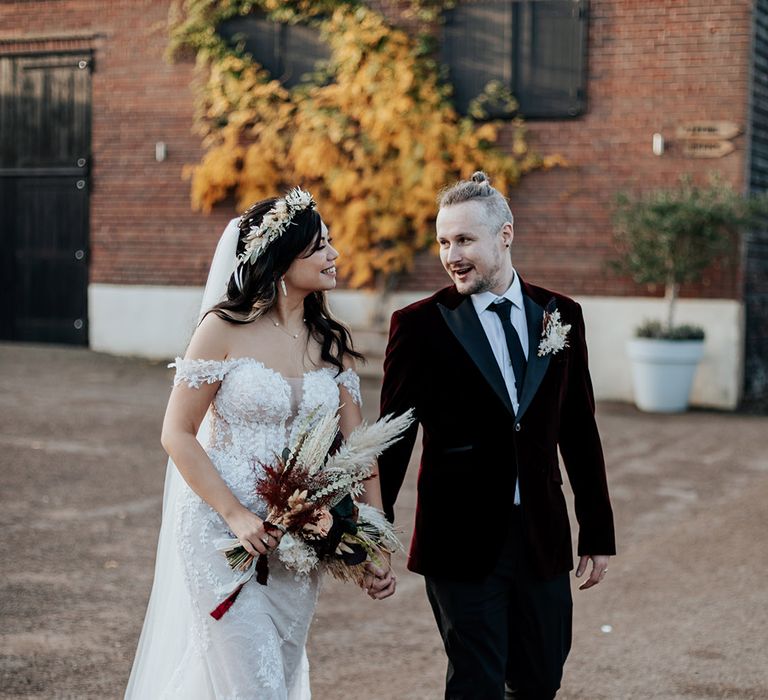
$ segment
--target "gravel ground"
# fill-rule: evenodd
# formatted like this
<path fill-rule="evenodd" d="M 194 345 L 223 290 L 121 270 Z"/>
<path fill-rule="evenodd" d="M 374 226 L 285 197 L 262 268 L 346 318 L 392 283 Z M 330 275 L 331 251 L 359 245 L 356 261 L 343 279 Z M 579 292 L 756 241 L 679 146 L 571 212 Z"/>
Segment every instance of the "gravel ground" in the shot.
<path fill-rule="evenodd" d="M 150 587 L 165 463 L 158 436 L 171 375 L 164 365 L 53 346 L 0 344 L 0 558 L 0 698 L 122 698 Z M 621 404 L 601 404 L 598 411 L 617 520 L 620 555 L 611 564 L 607 581 L 589 592 L 575 591 L 574 648 L 567 663 L 561 699 L 768 699 L 768 585 L 768 549 L 764 536 L 768 495 L 768 418 L 698 411 L 672 417 L 647 416 Z M 407 573 L 400 559 L 398 595 L 388 601 L 374 602 L 356 590 L 327 581 L 312 631 L 309 652 L 316 700 L 415 700 L 440 698 L 446 663 L 419 576 Z M 399 504 L 399 522 L 408 537 L 415 497 L 413 468 Z M 374 418 L 378 387 L 365 387 L 368 417 Z"/>

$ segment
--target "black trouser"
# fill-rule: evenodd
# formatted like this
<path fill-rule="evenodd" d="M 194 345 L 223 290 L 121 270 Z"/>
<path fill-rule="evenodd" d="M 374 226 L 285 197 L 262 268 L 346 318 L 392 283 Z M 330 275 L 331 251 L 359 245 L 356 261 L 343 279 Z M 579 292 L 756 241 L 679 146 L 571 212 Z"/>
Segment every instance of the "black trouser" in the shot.
<path fill-rule="evenodd" d="M 572 600 L 568 573 L 546 580 L 534 578 L 523 556 L 522 531 L 519 512 L 515 507 L 508 540 L 493 572 L 481 582 L 460 582 L 431 577 L 426 578 L 427 593 L 442 637 L 448 658 L 445 700 L 551 700 L 559 689 L 564 665 L 571 643 Z"/>

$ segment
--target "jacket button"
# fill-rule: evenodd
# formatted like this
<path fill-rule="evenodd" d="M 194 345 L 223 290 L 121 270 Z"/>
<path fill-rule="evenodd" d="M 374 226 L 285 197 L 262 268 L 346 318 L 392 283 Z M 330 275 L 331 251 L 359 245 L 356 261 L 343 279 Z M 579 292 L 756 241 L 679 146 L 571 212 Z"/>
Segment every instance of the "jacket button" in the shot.
<path fill-rule="evenodd" d="M 520 423 L 516 423 L 514 429 L 517 433 L 518 432 L 521 430 L 521 425 Z"/>

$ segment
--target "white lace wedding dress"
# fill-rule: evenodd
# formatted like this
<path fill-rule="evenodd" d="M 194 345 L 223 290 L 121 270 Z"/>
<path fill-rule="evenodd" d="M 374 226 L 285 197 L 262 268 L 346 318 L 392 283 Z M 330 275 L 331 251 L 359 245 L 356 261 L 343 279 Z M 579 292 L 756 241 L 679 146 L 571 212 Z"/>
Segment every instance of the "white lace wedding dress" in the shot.
<path fill-rule="evenodd" d="M 307 700 L 310 696 L 305 645 L 318 594 L 319 574 L 301 575 L 286 569 L 275 555 L 271 555 L 268 585 L 262 586 L 253 579 L 246 583 L 232 607 L 217 621 L 209 614 L 232 589 L 237 576 L 213 543 L 221 537 L 231 537 L 221 516 L 183 483 L 163 520 L 170 519 L 180 572 L 175 584 L 165 583 L 163 600 L 150 603 L 147 620 L 154 614 L 154 624 L 146 623 L 125 698 L 203 700 Z M 255 495 L 254 486 L 261 473 L 261 465 L 274 463 L 274 458 L 287 446 L 292 434 L 312 412 L 338 411 L 342 385 L 353 401 L 360 403 L 359 377 L 353 372 L 322 368 L 305 373 L 302 378 L 286 378 L 250 357 L 222 361 L 177 359 L 174 383 L 196 388 L 205 383 L 222 382 L 210 409 L 204 447 L 216 468 L 240 502 L 261 517 L 267 516 L 264 504 Z M 173 616 L 167 614 L 166 606 L 173 606 Z M 170 633 L 167 626 L 174 624 L 177 631 Z M 162 624 L 159 615 L 164 614 L 167 622 Z"/>

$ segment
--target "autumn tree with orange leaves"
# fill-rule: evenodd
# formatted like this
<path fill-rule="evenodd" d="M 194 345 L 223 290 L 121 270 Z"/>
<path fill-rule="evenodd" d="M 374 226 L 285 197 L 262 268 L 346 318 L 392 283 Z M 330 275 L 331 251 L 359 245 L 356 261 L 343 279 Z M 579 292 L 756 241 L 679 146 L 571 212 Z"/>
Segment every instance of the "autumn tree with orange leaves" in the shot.
<path fill-rule="evenodd" d="M 529 150 L 521 118 L 512 121 L 513 136 L 511 154 L 494 147 L 502 122 L 480 122 L 458 115 L 450 101 L 450 88 L 439 81 L 439 67 L 415 38 L 389 25 L 379 13 L 357 2 L 332 0 L 281 2 L 274 0 L 188 0 L 175 6 L 171 18 L 172 51 L 193 49 L 203 76 L 199 95 L 197 123 L 206 151 L 200 163 L 186 167 L 186 175 L 191 179 L 193 207 L 206 211 L 233 193 L 241 210 L 257 200 L 284 192 L 286 188 L 297 184 L 312 191 L 333 231 L 335 242 L 344 253 L 338 264 L 351 287 L 367 286 L 409 269 L 415 253 L 431 244 L 437 191 L 480 167 L 491 175 L 496 187 L 505 192 L 529 171 L 559 164 L 557 156 L 542 158 Z M 246 15 L 259 8 L 274 21 L 315 23 L 332 52 L 328 62 L 313 79 L 288 91 L 240 47 L 226 43 L 215 31 L 220 22 L 237 15 Z"/>

